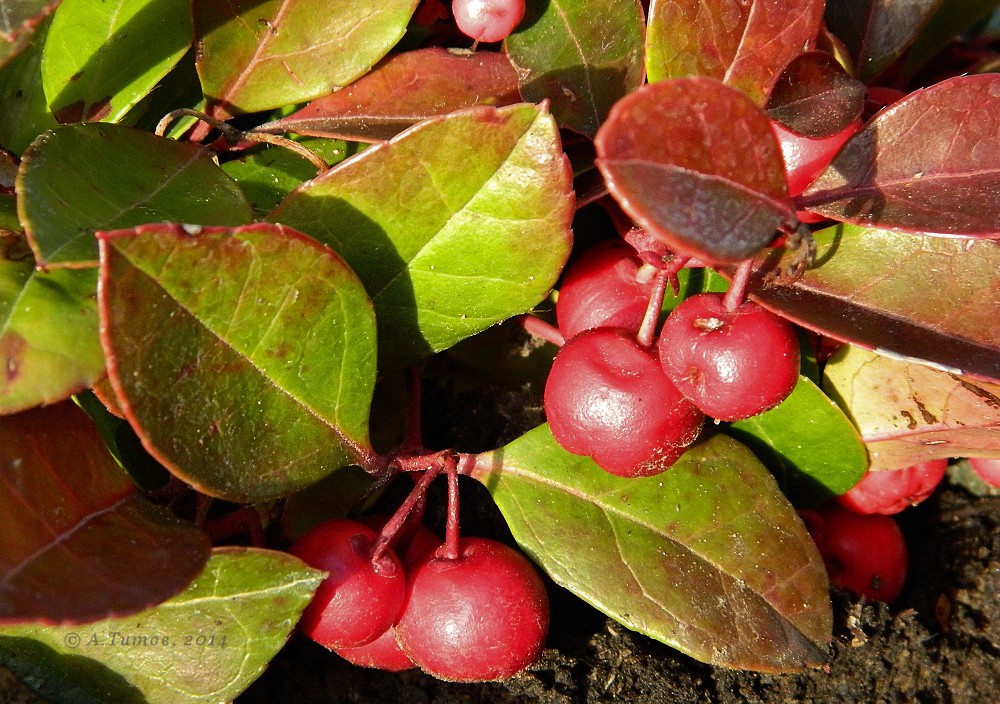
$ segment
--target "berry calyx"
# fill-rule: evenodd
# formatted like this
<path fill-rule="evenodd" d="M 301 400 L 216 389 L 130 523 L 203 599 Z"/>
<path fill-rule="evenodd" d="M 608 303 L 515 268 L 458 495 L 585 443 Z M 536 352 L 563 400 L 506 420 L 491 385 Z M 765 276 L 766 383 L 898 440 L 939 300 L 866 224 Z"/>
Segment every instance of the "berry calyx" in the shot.
<path fill-rule="evenodd" d="M 521 671 L 536 660 L 544 645 L 549 621 L 549 604 L 544 584 L 533 565 L 519 552 L 498 542 L 482 538 L 462 538 L 459 542 L 457 560 L 432 554 L 410 572 L 406 606 L 396 628 L 397 638 L 402 648 L 421 669 L 441 679 L 464 682 L 477 682 L 507 679 Z"/>
<path fill-rule="evenodd" d="M 525 11 L 525 0 L 453 0 L 452 10 L 458 29 L 464 34 L 478 42 L 494 42 L 503 40 L 513 31 L 523 18 Z"/>
<path fill-rule="evenodd" d="M 836 499 L 837 503 L 851 511 L 861 514 L 894 514 L 923 501 L 931 495 L 944 476 L 948 464 L 946 459 L 939 459 L 917 464 L 900 470 L 868 472 L 854 487 Z"/>
<path fill-rule="evenodd" d="M 311 566 L 329 573 L 317 590 L 313 599 L 304 611 L 299 623 L 299 630 L 312 640 L 330 649 L 359 646 L 375 640 L 392 626 L 402 610 L 406 589 L 405 573 L 398 559 L 389 550 L 375 561 L 372 557 L 377 534 L 370 528 L 352 520 L 336 519 L 312 528 L 294 543 L 288 551 Z"/>
<path fill-rule="evenodd" d="M 790 394 L 798 381 L 800 357 L 798 340 L 791 324 L 751 301 L 745 301 L 734 310 L 727 310 L 722 294 L 704 293 L 685 299 L 668 317 L 664 324 L 657 344 L 660 362 L 666 375 L 680 391 L 707 415 L 720 420 L 733 421 L 751 417 L 776 406 Z"/>
<path fill-rule="evenodd" d="M 545 387 L 544 406 L 552 434 L 562 447 L 572 453 L 591 457 L 598 466 L 615 475 L 632 477 L 656 474 L 669 468 L 698 436 L 704 417 L 677 389 L 663 373 L 655 356 L 647 349 L 640 346 L 629 331 L 615 328 L 598 328 L 583 332 L 569 340 L 556 355 Z"/>
<path fill-rule="evenodd" d="M 643 262 L 633 248 L 620 239 L 599 242 L 588 249 L 567 267 L 556 304 L 557 326 L 567 340 L 586 330 L 599 327 L 618 327 L 637 332 L 643 320 L 653 287 L 653 279 L 639 280 Z"/>
<path fill-rule="evenodd" d="M 907 547 L 902 532 L 892 517 L 880 514 L 862 515 L 854 513 L 830 501 L 816 510 L 805 510 L 800 513 L 824 561 L 831 583 L 865 597 L 890 603 L 898 597 L 904 586 L 908 565 Z"/>

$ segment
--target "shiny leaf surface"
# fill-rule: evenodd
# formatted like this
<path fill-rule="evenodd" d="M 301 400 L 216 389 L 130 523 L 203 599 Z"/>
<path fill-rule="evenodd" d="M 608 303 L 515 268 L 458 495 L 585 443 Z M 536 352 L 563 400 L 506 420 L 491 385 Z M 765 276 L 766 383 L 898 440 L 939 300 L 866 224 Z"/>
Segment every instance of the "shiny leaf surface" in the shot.
<path fill-rule="evenodd" d="M 209 553 L 208 536 L 145 499 L 111 457 L 91 420 L 74 404 L 69 402 L 0 418 L 0 536 L 0 622 L 78 623 L 141 611 L 178 593 L 202 570 Z"/>
<path fill-rule="evenodd" d="M 766 671 L 793 671 L 822 662 L 831 627 L 831 610 L 822 560 L 796 513 L 778 489 L 774 479 L 745 446 L 721 434 L 697 443 L 666 473 L 642 479 L 625 479 L 605 473 L 589 460 L 561 450 L 544 424 L 503 448 L 478 456 L 472 475 L 489 488 L 520 546 L 558 582 L 629 628 L 654 637 L 699 660 L 725 666 Z"/>
<path fill-rule="evenodd" d="M 649 84 L 619 101 L 596 137 L 598 164 L 615 199 L 634 220 L 677 252 L 695 255 L 707 262 L 733 262 L 750 257 L 774 239 L 777 229 L 793 217 L 785 179 L 782 156 L 767 115 L 743 94 L 710 78 L 693 77 Z"/>
<path fill-rule="evenodd" d="M 827 137 L 842 130 L 860 116 L 866 94 L 866 87 L 848 74 L 833 57 L 823 52 L 814 51 L 801 54 L 786 67 L 777 81 L 765 107 L 769 115 L 799 134 L 812 138 Z"/>
<path fill-rule="evenodd" d="M 205 493 L 248 504 L 293 493 L 344 466 L 372 459 L 368 439 L 368 416 L 375 376 L 375 324 L 370 302 L 357 278 L 335 253 L 294 231 L 275 225 L 255 225 L 237 229 L 207 228 L 195 236 L 177 225 L 153 225 L 101 234 L 101 282 L 99 290 L 102 336 L 111 382 L 125 415 L 139 433 L 151 454 L 175 474 Z"/>

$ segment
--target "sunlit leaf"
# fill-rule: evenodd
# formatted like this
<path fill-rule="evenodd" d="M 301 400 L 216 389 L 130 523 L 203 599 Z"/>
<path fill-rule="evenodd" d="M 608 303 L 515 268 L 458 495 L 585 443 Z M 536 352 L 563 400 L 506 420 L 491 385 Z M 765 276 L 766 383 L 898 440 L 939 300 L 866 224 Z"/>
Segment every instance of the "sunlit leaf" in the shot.
<path fill-rule="evenodd" d="M 801 54 L 785 68 L 774 87 L 765 107 L 769 115 L 797 133 L 812 138 L 822 138 L 841 131 L 858 118 L 862 110 L 866 93 L 866 87 L 848 74 L 832 56 L 823 52 L 814 51 Z"/>
<path fill-rule="evenodd" d="M 559 583 L 631 629 L 650 635 L 700 660 L 720 665 L 765 671 L 794 671 L 823 661 L 832 618 L 824 566 L 806 530 L 768 472 L 745 446 L 722 434 L 698 443 L 663 475 L 627 480 L 602 471 L 588 459 L 572 455 L 558 447 L 547 427 L 542 425 L 504 448 L 479 456 L 472 474 L 489 488 L 521 547 Z"/>
<path fill-rule="evenodd" d="M 98 336 L 98 317 L 95 296 L 97 276 L 94 270 L 60 270 L 40 271 L 23 236 L 19 234 L 0 235 L 0 374 L 0 415 L 66 399 L 73 393 L 91 385 L 105 373 L 105 363 Z"/>
<path fill-rule="evenodd" d="M 0 146 L 20 155 L 39 134 L 58 125 L 48 108 L 41 82 L 41 60 L 45 37 L 51 20 L 47 18 L 34 32 L 28 45 L 0 71 Z"/>
<path fill-rule="evenodd" d="M 236 501 L 252 503 L 293 493 L 346 465 L 373 461 L 368 439 L 368 416 L 375 376 L 375 322 L 370 303 L 355 275 L 334 252 L 285 227 L 257 224 L 241 228 L 207 228 L 193 236 L 180 226 L 165 224 L 98 234 L 101 245 L 101 283 L 99 291 L 102 335 L 111 381 L 123 410 L 153 456 L 174 473 L 206 493 Z"/>
<path fill-rule="evenodd" d="M 801 377 L 792 394 L 777 407 L 756 416 L 730 424 L 725 431 L 750 447 L 776 477 L 783 492 L 798 506 L 819 504 L 835 495 L 842 494 L 856 484 L 866 472 L 869 462 L 866 450 L 856 429 L 836 404 L 832 401 L 809 379 Z"/>
<path fill-rule="evenodd" d="M 845 346 L 828 361 L 824 374 L 824 387 L 842 406 L 858 426 L 871 456 L 873 470 L 892 470 L 939 458 L 1000 455 L 1000 384 L 979 381 L 909 361 L 884 356 L 853 346 Z"/>
<path fill-rule="evenodd" d="M 889 66 L 911 44 L 943 0 L 838 0 L 826 4 L 825 20 L 828 27 L 847 47 L 853 59 L 859 76 L 867 84 Z"/>
<path fill-rule="evenodd" d="M 934 237 L 840 225 L 815 233 L 818 249 L 816 263 L 795 285 L 764 286 L 761 279 L 773 271 L 770 262 L 758 270 L 751 285 L 754 297 L 797 323 L 834 338 L 919 359 L 965 373 L 1000 380 L 1000 245 L 998 241 Z M 784 268 L 785 261 L 774 264 Z"/>
<path fill-rule="evenodd" d="M 0 68 L 4 67 L 31 43 L 35 32 L 42 23 L 55 9 L 62 0 L 17 0 L 3 3 L 0 9 Z"/>
<path fill-rule="evenodd" d="M 995 167 L 1000 154 L 1000 75 L 994 74 L 960 76 L 916 92 L 881 113 L 849 140 L 821 175 L 806 190 L 798 206 L 838 220 L 857 224 L 939 234 L 984 237 L 1000 237 L 1000 171 Z"/>
<path fill-rule="evenodd" d="M 813 45 L 820 29 L 824 4 L 823 0 L 746 0 L 739 2 L 712 0 L 654 0 L 650 3 L 646 49 L 646 62 L 650 82 L 695 75 L 714 78 L 745 92 L 758 106 L 763 104 L 779 74 L 796 55 Z"/>
<path fill-rule="evenodd" d="M 172 141 L 142 131 L 103 123 L 64 125 L 38 138 L 24 155 L 17 181 L 19 208 L 35 257 L 45 265 L 95 265 L 97 258 L 96 230 L 136 226 L 147 222 L 168 221 L 212 225 L 239 225 L 250 221 L 250 207 L 239 188 L 213 161 L 210 153 L 197 145 Z"/>
<path fill-rule="evenodd" d="M 0 418 L 0 578 L 0 622 L 36 621 L 47 624 L 88 621 L 139 611 L 177 594 L 200 572 L 209 554 L 208 538 L 200 531 L 146 500 L 110 456 L 91 420 L 74 403 L 65 403 Z"/>
<path fill-rule="evenodd" d="M 527 3 L 526 15 L 519 27 L 505 42 L 505 48 L 521 77 L 522 92 L 526 100 L 537 102 L 549 99 L 552 112 L 559 124 L 592 137 L 616 101 L 641 85 L 645 74 L 643 59 L 644 26 L 641 6 L 638 0 L 621 0 L 611 3 L 600 0 L 552 0 L 544 3 Z"/>
<path fill-rule="evenodd" d="M 221 112 L 220 116 L 271 109 L 318 98 L 332 89 L 345 86 L 363 75 L 395 45 L 403 35 L 418 0 L 206 0 L 194 0 L 192 4 L 200 57 L 198 68 L 204 94 Z"/>
<path fill-rule="evenodd" d="M 63 0 L 50 28 L 45 44 L 41 69 L 43 86 L 50 108 L 62 124 L 81 120 L 117 122 L 164 77 L 190 47 L 193 35 L 188 0 Z"/>
<path fill-rule="evenodd" d="M 777 229 L 793 217 L 786 184 L 783 160 L 768 117 L 743 94 L 710 78 L 692 77 L 647 85 L 619 101 L 596 137 L 598 164 L 612 195 L 630 216 L 639 224 L 679 253 L 695 255 L 707 262 L 733 262 L 750 257 L 774 239 Z"/>
<path fill-rule="evenodd" d="M 435 47 L 399 53 L 388 58 L 352 85 L 317 99 L 291 115 L 263 125 L 261 131 L 295 133 L 369 142 L 388 139 L 421 120 L 478 105 L 502 106 L 522 101 L 518 86 L 518 75 L 508 58 L 500 53 L 484 51 L 462 54 Z"/>
<path fill-rule="evenodd" d="M 0 664 L 38 685 L 40 693 L 56 704 L 87 702 L 114 702 L 122 704 L 214 704 L 231 701 L 256 680 L 287 639 L 323 576 L 287 553 L 245 548 L 216 548 L 203 572 L 186 590 L 162 604 L 127 618 L 111 619 L 76 627 L 43 627 L 27 625 L 0 628 Z"/>
<path fill-rule="evenodd" d="M 300 229 L 337 250 L 358 273 L 374 303 L 379 325 L 379 352 L 382 363 L 401 365 L 444 349 L 500 321 L 526 311 L 546 297 L 567 258 L 571 244 L 570 224 L 574 203 L 568 163 L 560 148 L 556 123 L 543 107 L 522 104 L 498 109 L 479 106 L 427 121 L 389 141 L 371 147 L 295 191 L 268 219 Z"/>

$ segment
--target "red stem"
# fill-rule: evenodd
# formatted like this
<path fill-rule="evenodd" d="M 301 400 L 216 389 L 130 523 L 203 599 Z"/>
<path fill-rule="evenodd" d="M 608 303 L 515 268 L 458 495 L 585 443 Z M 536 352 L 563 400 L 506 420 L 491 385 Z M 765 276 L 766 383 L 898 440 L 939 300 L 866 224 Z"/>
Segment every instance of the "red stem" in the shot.
<path fill-rule="evenodd" d="M 520 323 L 526 332 L 536 337 L 551 343 L 559 347 L 565 344 L 565 339 L 561 332 L 556 327 L 541 319 L 529 314 L 525 314 L 518 317 Z"/>
<path fill-rule="evenodd" d="M 657 272 L 647 308 L 637 336 L 638 343 L 648 349 L 653 344 L 667 285 L 669 281 L 669 272 L 662 270 Z"/>
<path fill-rule="evenodd" d="M 374 547 L 372 557 L 373 563 L 380 560 L 391 546 L 411 515 L 416 509 L 424 497 L 430 484 L 444 468 L 444 463 L 437 463 L 425 469 L 420 479 L 400 506 L 383 527 Z"/>
<path fill-rule="evenodd" d="M 755 262 L 751 259 L 741 261 L 734 273 L 730 286 L 723 299 L 723 304 L 726 310 L 731 312 L 736 310 L 746 299 L 746 291 L 750 276 Z"/>
<path fill-rule="evenodd" d="M 460 553 L 459 488 L 457 467 L 453 457 L 451 458 L 446 468 L 448 479 L 448 502 L 444 553 L 440 555 L 445 559 L 454 560 L 459 559 Z"/>

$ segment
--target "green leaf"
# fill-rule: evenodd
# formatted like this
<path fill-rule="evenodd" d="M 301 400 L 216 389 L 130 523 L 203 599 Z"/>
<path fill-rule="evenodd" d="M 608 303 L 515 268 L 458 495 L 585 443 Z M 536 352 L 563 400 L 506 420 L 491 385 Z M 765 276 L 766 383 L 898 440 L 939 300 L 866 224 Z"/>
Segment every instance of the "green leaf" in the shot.
<path fill-rule="evenodd" d="M 844 493 L 860 480 L 868 466 L 867 452 L 857 430 L 836 404 L 832 401 L 809 379 L 801 377 L 791 395 L 777 407 L 751 418 L 728 425 L 727 432 L 751 448 L 777 478 L 784 494 L 798 506 L 819 504 L 835 495 Z"/>
<path fill-rule="evenodd" d="M 61 126 L 37 139 L 24 155 L 17 181 L 19 211 L 37 260 L 44 265 L 95 265 L 98 256 L 94 231 L 135 226 L 149 222 L 170 221 L 208 225 L 240 225 L 251 221 L 251 209 L 239 188 L 213 161 L 209 152 L 196 145 L 172 141 L 130 128 L 100 123 Z"/>
<path fill-rule="evenodd" d="M 91 385 L 105 373 L 105 362 L 98 335 L 98 314 L 95 298 L 97 271 L 54 269 L 45 272 L 38 270 L 23 234 L 0 235 L 0 370 L 0 414 L 12 413 L 43 404 L 50 404 L 67 398 L 72 394 Z"/>
<path fill-rule="evenodd" d="M 48 108 L 41 82 L 41 58 L 45 39 L 51 19 L 41 23 L 28 46 L 0 70 L 0 146 L 17 154 L 21 154 L 39 134 L 58 125 Z"/>
<path fill-rule="evenodd" d="M 855 346 L 845 345 L 830 358 L 824 370 L 823 387 L 851 417 L 859 429 L 871 457 L 871 470 L 893 470 L 940 458 L 1000 455 L 1000 385 L 957 375 L 908 360 L 879 355 Z"/>
<path fill-rule="evenodd" d="M 643 50 L 644 30 L 642 8 L 638 0 L 629 0 L 611 3 L 600 0 L 551 0 L 544 3 L 528 3 L 526 15 L 518 30 L 509 36 L 505 43 L 506 51 L 520 74 L 521 91 L 525 99 L 532 102 L 551 101 L 551 111 L 560 125 L 593 137 L 615 102 L 640 86 L 644 78 Z"/>
<path fill-rule="evenodd" d="M 205 96 L 219 108 L 221 116 L 272 109 L 317 98 L 362 76 L 401 39 L 418 0 L 231 0 L 193 0 L 193 10 L 196 32 L 200 45 L 198 68 Z"/>
<path fill-rule="evenodd" d="M 530 309 L 548 294 L 568 256 L 572 238 L 570 227 L 574 202 L 569 165 L 561 150 L 556 123 L 543 107 L 521 104 L 497 109 L 482 106 L 428 120 L 387 142 L 377 144 L 293 192 L 268 219 L 298 228 L 337 250 L 360 276 L 375 305 L 378 320 L 380 362 L 390 365 L 402 365 L 444 349 L 502 320 Z"/>
<path fill-rule="evenodd" d="M 822 662 L 833 624 L 826 574 L 821 558 L 797 514 L 778 489 L 773 478 L 746 447 L 722 434 L 697 443 L 666 473 L 642 479 L 623 479 L 602 471 L 588 459 L 569 454 L 558 446 L 546 426 L 540 426 L 507 446 L 477 458 L 472 475 L 487 486 L 504 515 L 516 540 L 556 581 L 629 628 L 656 638 L 699 660 L 718 665 L 771 672 L 798 670 Z"/>
<path fill-rule="evenodd" d="M 92 421 L 71 401 L 0 418 L 0 536 L 0 622 L 78 623 L 141 611 L 179 593 L 201 571 L 209 554 L 209 541 L 205 533 L 145 499 L 112 459 Z"/>
<path fill-rule="evenodd" d="M 248 504 L 288 495 L 347 465 L 374 461 L 368 438 L 368 417 L 375 377 L 375 322 L 370 302 L 353 272 L 334 252 L 285 227 L 264 224 L 237 228 L 206 228 L 193 236 L 180 225 L 162 224 L 99 234 L 101 249 L 101 282 L 99 290 L 102 336 L 111 381 L 121 407 L 153 456 L 171 471 L 205 493 Z"/>
<path fill-rule="evenodd" d="M 55 15 L 45 43 L 41 68 L 43 86 L 50 108 L 59 122 L 98 121 L 117 122 L 165 76 L 190 47 L 193 37 L 188 0 L 64 0 Z"/>
<path fill-rule="evenodd" d="M 0 628 L 0 664 L 37 684 L 40 693 L 56 704 L 86 702 L 128 704 L 213 704 L 231 701 L 256 679 L 285 642 L 324 575 L 285 553 L 249 548 L 217 548 L 201 575 L 183 592 L 160 605 L 126 618 L 109 619 L 81 626 L 61 627 L 30 625 Z"/>
<path fill-rule="evenodd" d="M 3 4 L 0 16 L 0 68 L 5 66 L 30 44 L 37 29 L 59 4 L 61 0 L 20 0 Z"/>

